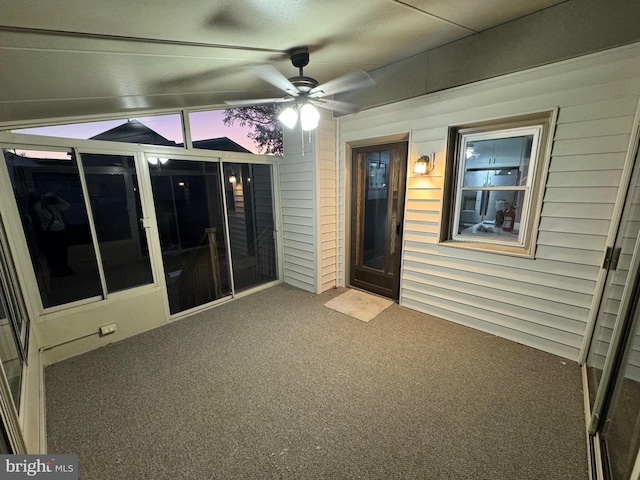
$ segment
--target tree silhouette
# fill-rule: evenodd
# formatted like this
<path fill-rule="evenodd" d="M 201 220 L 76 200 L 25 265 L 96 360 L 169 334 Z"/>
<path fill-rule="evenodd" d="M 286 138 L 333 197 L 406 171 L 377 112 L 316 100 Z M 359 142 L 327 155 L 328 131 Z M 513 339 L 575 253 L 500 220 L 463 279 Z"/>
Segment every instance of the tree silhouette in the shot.
<path fill-rule="evenodd" d="M 282 126 L 277 117 L 280 112 L 280 107 L 275 104 L 267 104 L 248 107 L 225 109 L 223 121 L 226 126 L 232 126 L 237 122 L 240 127 L 249 126 L 251 129 L 247 136 L 253 140 L 260 153 L 283 156 L 283 137 Z"/>

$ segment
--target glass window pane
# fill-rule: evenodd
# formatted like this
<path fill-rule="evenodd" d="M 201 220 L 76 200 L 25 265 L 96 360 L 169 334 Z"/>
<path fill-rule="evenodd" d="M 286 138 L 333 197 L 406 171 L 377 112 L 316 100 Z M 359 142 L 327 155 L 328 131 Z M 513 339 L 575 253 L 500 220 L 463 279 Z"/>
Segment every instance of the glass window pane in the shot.
<path fill-rule="evenodd" d="M 525 190 L 479 190 L 465 189 L 461 193 L 460 213 L 459 217 L 458 234 L 471 237 L 485 237 L 501 241 L 514 242 L 518 241 L 521 221 L 521 213 L 519 206 L 524 204 Z"/>
<path fill-rule="evenodd" d="M 533 135 L 481 140 L 468 140 L 465 144 L 465 166 L 463 182 L 463 187 L 510 186 L 523 186 L 527 185 L 532 145 Z"/>
<path fill-rule="evenodd" d="M 219 170 L 211 167 L 212 163 L 169 159 L 165 163 L 157 162 L 150 165 L 151 179 L 168 293 L 170 310 L 172 314 L 205 304 L 231 293 L 228 271 Z"/>
<path fill-rule="evenodd" d="M 14 453 L 9 440 L 4 424 L 0 420 L 0 454 L 12 454 Z"/>
<path fill-rule="evenodd" d="M 274 233 L 273 203 L 271 169 L 270 165 L 234 164 L 224 163 L 225 182 L 228 187 L 227 204 L 229 223 L 229 230 L 235 290 L 239 291 L 277 278 Z"/>
<path fill-rule="evenodd" d="M 245 152 L 282 155 L 282 125 L 277 119 L 278 107 L 274 105 L 261 106 L 223 110 L 217 110 L 189 113 L 189 120 L 193 147 L 199 149 Z M 225 115 L 233 122 L 225 122 Z"/>
<path fill-rule="evenodd" d="M 606 420 L 602 422 L 601 440 L 605 446 L 612 480 L 626 480 L 632 478 L 632 472 L 640 446 L 640 437 L 637 432 L 640 425 L 640 354 L 640 310 L 636 300 L 633 328 L 629 332 L 627 341 L 625 359 L 618 373 L 618 377 L 611 397 L 612 401 L 606 414 Z"/>
<path fill-rule="evenodd" d="M 95 227 L 108 291 L 112 292 L 152 283 L 153 279 L 145 229 L 139 220 L 143 217 L 133 157 L 127 156 L 92 154 L 81 154 Z"/>
<path fill-rule="evenodd" d="M 11 392 L 14 403 L 17 409 L 19 407 L 22 373 L 22 364 L 11 327 L 8 315 L 7 299 L 0 285 L 0 358 Z"/>
<path fill-rule="evenodd" d="M 26 354 L 28 343 L 28 330 L 29 322 L 23 296 L 22 291 L 18 282 L 14 263 L 7 246 L 6 235 L 3 223 L 0 218 L 0 288 L 4 285 L 9 308 L 11 313 L 10 317 L 17 335 L 21 349 Z"/>
<path fill-rule="evenodd" d="M 184 146 L 184 141 L 181 116 L 177 114 L 153 116 L 71 124 L 13 130 L 14 133 L 48 136 L 63 138 L 90 139 L 130 143 L 136 143 L 171 146 Z"/>
<path fill-rule="evenodd" d="M 3 153 L 12 184 L 43 305 L 45 308 L 103 295 L 100 281 L 77 164 L 72 151 L 20 151 L 4 149 Z"/>

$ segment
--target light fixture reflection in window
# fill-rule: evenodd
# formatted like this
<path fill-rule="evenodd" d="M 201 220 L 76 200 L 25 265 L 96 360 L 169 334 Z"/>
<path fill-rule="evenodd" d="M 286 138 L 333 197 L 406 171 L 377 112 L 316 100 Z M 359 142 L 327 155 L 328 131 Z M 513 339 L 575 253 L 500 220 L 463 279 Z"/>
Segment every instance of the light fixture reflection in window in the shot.
<path fill-rule="evenodd" d="M 167 158 L 147 157 L 147 161 L 152 165 L 156 165 L 159 163 L 163 165 L 167 163 L 170 160 Z"/>

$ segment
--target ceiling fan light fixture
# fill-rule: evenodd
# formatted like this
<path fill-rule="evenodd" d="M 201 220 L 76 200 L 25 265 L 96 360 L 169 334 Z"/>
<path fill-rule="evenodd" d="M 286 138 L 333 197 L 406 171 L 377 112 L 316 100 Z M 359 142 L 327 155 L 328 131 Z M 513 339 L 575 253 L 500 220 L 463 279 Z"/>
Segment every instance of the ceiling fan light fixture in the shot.
<path fill-rule="evenodd" d="M 280 113 L 278 117 L 279 121 L 283 123 L 287 127 L 292 130 L 297 122 L 298 114 L 295 109 L 291 107 L 288 107 Z"/>
<path fill-rule="evenodd" d="M 301 126 L 304 131 L 314 130 L 318 125 L 320 117 L 320 115 L 316 108 L 310 103 L 305 103 L 300 110 L 300 116 Z"/>

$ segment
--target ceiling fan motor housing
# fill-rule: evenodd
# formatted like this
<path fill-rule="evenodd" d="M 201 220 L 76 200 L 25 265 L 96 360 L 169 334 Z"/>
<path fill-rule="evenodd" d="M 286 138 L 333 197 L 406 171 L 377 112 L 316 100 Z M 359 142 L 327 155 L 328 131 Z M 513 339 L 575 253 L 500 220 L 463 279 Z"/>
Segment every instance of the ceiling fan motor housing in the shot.
<path fill-rule="evenodd" d="M 290 50 L 290 58 L 293 66 L 299 69 L 299 75 L 288 79 L 302 94 L 307 93 L 319 84 L 317 80 L 311 77 L 304 76 L 303 71 L 303 67 L 309 64 L 309 51 L 307 47 L 301 47 Z"/>
<path fill-rule="evenodd" d="M 287 79 L 302 93 L 307 93 L 314 88 L 318 86 L 318 81 L 312 77 L 302 76 L 297 76 Z"/>
<path fill-rule="evenodd" d="M 309 52 L 308 48 L 304 47 L 296 48 L 290 51 L 290 58 L 292 63 L 294 67 L 299 68 L 306 66 L 309 62 Z"/>

